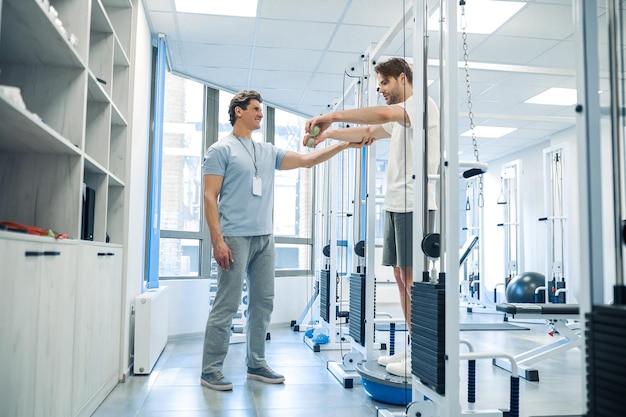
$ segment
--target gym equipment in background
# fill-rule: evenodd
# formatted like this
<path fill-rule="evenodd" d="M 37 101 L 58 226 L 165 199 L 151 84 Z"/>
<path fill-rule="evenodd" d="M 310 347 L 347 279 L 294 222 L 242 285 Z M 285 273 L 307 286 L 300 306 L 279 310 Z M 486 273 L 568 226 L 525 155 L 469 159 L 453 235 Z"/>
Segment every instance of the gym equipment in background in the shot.
<path fill-rule="evenodd" d="M 505 290 L 511 280 L 523 269 L 523 230 L 521 226 L 521 221 L 520 184 L 521 160 L 515 160 L 503 165 L 501 172 L 501 187 L 500 196 L 497 203 L 502 207 L 503 213 L 503 222 L 497 224 L 504 229 L 504 278 L 503 285 Z M 494 290 L 494 302 L 498 303 L 497 294 L 498 284 Z"/>
<path fill-rule="evenodd" d="M 459 288 L 461 298 L 466 307 L 467 312 L 472 313 L 475 307 L 486 308 L 484 293 L 484 288 L 481 284 L 481 269 L 483 262 L 480 246 L 482 235 L 482 208 L 479 202 L 479 194 L 478 190 L 479 182 L 474 177 L 467 181 L 465 188 L 466 192 L 465 215 L 465 227 L 461 228 L 465 235 L 465 242 L 461 249 L 459 264 L 461 270 Z"/>
<path fill-rule="evenodd" d="M 579 324 L 575 322 L 580 318 L 579 306 L 571 304 L 515 303 L 497 304 L 496 310 L 506 314 L 507 319 L 537 320 L 546 320 L 550 326 L 549 335 L 558 334 L 558 338 L 553 342 L 538 346 L 513 356 L 517 364 L 518 375 L 530 381 L 539 381 L 539 370 L 530 366 L 542 360 L 559 355 L 568 350 L 582 345 L 582 338 Z M 493 364 L 514 374 L 515 370 L 511 368 L 510 362 L 499 359 L 494 359 Z"/>
<path fill-rule="evenodd" d="M 546 216 L 538 219 L 546 223 L 547 245 L 547 269 L 546 280 L 543 290 L 545 302 L 556 303 L 566 303 L 566 273 L 565 269 L 567 265 L 567 230 L 565 226 L 567 218 L 565 214 L 564 199 L 564 157 L 565 151 L 564 144 L 544 150 L 544 187 Z"/>

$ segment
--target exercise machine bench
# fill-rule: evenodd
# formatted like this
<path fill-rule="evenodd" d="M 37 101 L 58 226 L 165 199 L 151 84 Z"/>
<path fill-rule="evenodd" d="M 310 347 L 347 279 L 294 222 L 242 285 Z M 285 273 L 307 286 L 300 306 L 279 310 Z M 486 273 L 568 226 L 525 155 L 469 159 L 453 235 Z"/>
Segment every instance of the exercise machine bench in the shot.
<path fill-rule="evenodd" d="M 496 306 L 496 310 L 505 313 L 507 318 L 518 319 L 539 319 L 549 321 L 562 338 L 554 342 L 540 346 L 514 356 L 518 366 L 519 376 L 530 381 L 539 381 L 539 371 L 528 366 L 549 357 L 579 346 L 582 342 L 580 331 L 572 325 L 568 324 L 568 320 L 579 320 L 579 306 L 575 304 L 542 304 L 520 303 L 503 303 Z M 493 364 L 506 370 L 511 371 L 509 362 L 494 358 Z"/>

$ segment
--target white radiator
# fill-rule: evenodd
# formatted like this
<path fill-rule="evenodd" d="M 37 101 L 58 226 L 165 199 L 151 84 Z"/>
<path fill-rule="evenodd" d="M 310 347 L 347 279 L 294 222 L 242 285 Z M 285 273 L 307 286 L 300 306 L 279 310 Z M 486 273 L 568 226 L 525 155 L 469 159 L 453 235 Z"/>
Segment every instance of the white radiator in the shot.
<path fill-rule="evenodd" d="M 152 370 L 156 362 L 164 349 L 168 339 L 168 318 L 169 300 L 168 287 L 159 287 L 161 288 L 149 290 L 136 297 L 135 302 L 134 358 L 134 364 L 133 369 L 135 374 L 149 374 Z"/>

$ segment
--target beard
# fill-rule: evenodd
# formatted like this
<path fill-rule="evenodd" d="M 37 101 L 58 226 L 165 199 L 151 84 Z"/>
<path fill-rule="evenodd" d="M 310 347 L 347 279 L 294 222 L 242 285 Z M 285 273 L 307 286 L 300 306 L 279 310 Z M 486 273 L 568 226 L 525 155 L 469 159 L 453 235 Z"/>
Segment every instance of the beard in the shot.
<path fill-rule="evenodd" d="M 395 94 L 389 94 L 386 100 L 387 105 L 391 105 L 396 104 L 400 102 L 399 96 Z"/>

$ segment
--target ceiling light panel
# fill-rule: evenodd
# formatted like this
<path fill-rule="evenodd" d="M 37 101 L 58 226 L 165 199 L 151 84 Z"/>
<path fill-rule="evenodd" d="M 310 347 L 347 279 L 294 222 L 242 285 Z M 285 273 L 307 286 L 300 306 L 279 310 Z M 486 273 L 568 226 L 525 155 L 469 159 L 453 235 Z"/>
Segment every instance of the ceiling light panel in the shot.
<path fill-rule="evenodd" d="M 248 17 L 255 17 L 257 14 L 257 6 L 258 0 L 239 0 L 235 1 L 213 0 L 206 0 L 202 1 L 194 0 L 175 0 L 176 11 L 180 13 L 208 14 L 213 15 Z"/>

